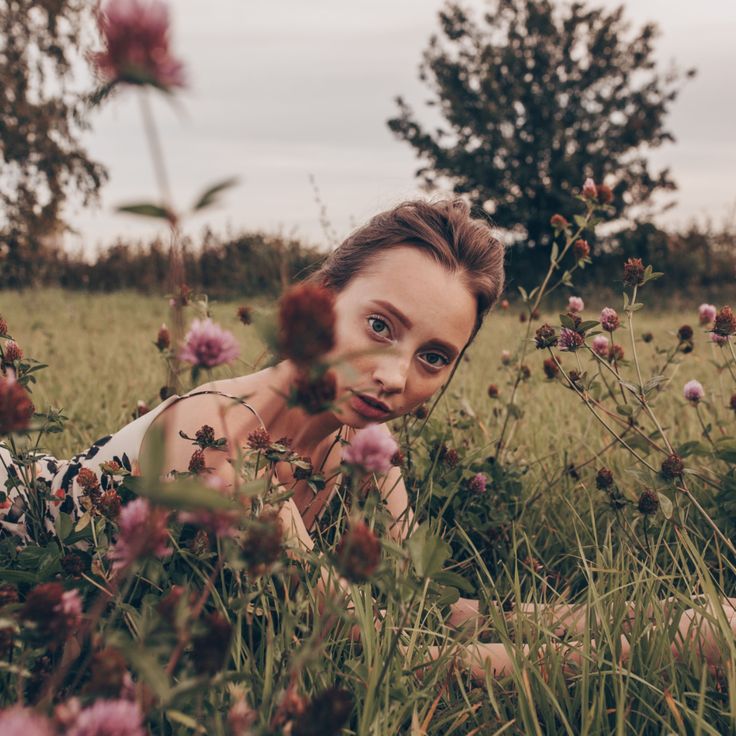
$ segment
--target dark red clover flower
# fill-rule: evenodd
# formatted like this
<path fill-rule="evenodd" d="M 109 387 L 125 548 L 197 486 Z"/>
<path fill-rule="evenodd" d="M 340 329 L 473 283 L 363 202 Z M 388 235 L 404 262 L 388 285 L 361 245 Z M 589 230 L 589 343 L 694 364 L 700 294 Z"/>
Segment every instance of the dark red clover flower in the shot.
<path fill-rule="evenodd" d="M 381 545 L 379 540 L 371 529 L 362 520 L 352 524 L 347 532 L 342 536 L 335 549 L 335 555 L 336 565 L 340 574 L 351 582 L 360 583 L 368 581 L 378 568 L 381 558 Z"/>
<path fill-rule="evenodd" d="M 243 305 L 238 308 L 237 312 L 237 316 L 239 320 L 242 324 L 247 326 L 252 323 L 252 310 L 249 306 Z"/>
<path fill-rule="evenodd" d="M 7 364 L 12 364 L 23 359 L 23 351 L 17 343 L 13 341 L 8 341 L 4 347 L 4 362 Z"/>
<path fill-rule="evenodd" d="M 10 375 L 6 378 L 0 378 L 0 434 L 25 430 L 29 425 L 34 412 L 34 407 L 27 390 Z"/>
<path fill-rule="evenodd" d="M 302 283 L 290 288 L 281 298 L 279 309 L 279 345 L 282 354 L 301 366 L 311 365 L 334 347 L 335 329 L 334 295 L 332 291 L 319 285 L 308 283 Z"/>
<path fill-rule="evenodd" d="M 682 342 L 692 340 L 693 336 L 693 328 L 689 325 L 685 324 L 678 329 L 677 334 L 678 339 Z"/>
<path fill-rule="evenodd" d="M 317 695 L 309 704 L 303 714 L 294 720 L 291 732 L 291 736 L 339 736 L 347 722 L 354 707 L 354 697 L 349 691 L 334 686 Z"/>
<path fill-rule="evenodd" d="M 92 60 L 100 74 L 107 82 L 140 85 L 151 85 L 164 90 L 185 86 L 185 77 L 182 63 L 172 55 L 169 46 L 170 23 L 167 5 L 157 0 L 110 0 L 98 14 L 98 25 L 104 44 L 104 50 L 92 55 Z"/>
<path fill-rule="evenodd" d="M 557 346 L 558 340 L 555 329 L 549 324 L 545 323 L 536 330 L 535 337 L 535 344 L 537 349 L 542 349 Z"/>
<path fill-rule="evenodd" d="M 717 314 L 715 318 L 713 332 L 717 335 L 724 337 L 727 337 L 736 333 L 736 316 L 730 306 L 724 306 Z"/>
<path fill-rule="evenodd" d="M 271 439 L 270 435 L 266 429 L 262 427 L 259 427 L 252 431 L 247 438 L 247 445 L 250 449 L 258 451 L 263 451 L 267 450 L 271 443 Z"/>
<path fill-rule="evenodd" d="M 636 286 L 641 284 L 643 279 L 645 269 L 641 258 L 628 258 L 624 265 L 624 284 L 628 286 Z"/>
<path fill-rule="evenodd" d="M 613 473 L 608 467 L 603 467 L 598 470 L 596 477 L 596 487 L 600 490 L 605 490 L 611 487 L 614 482 Z"/>
<path fill-rule="evenodd" d="M 550 223 L 552 227 L 558 230 L 561 230 L 569 226 L 569 222 L 567 221 L 565 217 L 560 214 L 555 214 L 550 218 Z"/>
<path fill-rule="evenodd" d="M 305 372 L 300 373 L 295 381 L 291 403 L 298 406 L 311 415 L 318 414 L 329 409 L 336 397 L 337 387 L 335 374 L 331 369 L 314 377 Z"/>
<path fill-rule="evenodd" d="M 664 479 L 671 480 L 681 477 L 684 471 L 684 465 L 681 457 L 677 453 L 672 453 L 665 458 L 661 465 L 661 473 Z"/>
<path fill-rule="evenodd" d="M 543 361 L 543 369 L 544 373 L 547 378 L 552 379 L 556 378 L 559 373 L 559 369 L 554 359 L 552 358 L 548 358 Z"/>
<path fill-rule="evenodd" d="M 653 515 L 658 511 L 660 504 L 659 498 L 656 492 L 648 489 L 641 493 L 638 503 L 638 509 L 641 514 L 646 515 Z"/>
<path fill-rule="evenodd" d="M 573 245 L 573 249 L 575 256 L 577 260 L 581 260 L 589 257 L 590 253 L 590 246 L 588 242 L 584 239 L 577 239 Z"/>

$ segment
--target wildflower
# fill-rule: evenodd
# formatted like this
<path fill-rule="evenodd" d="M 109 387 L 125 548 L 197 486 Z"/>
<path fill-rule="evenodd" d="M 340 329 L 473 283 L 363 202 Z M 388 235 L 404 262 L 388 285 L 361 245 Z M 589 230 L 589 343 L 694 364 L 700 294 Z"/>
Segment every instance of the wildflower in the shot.
<path fill-rule="evenodd" d="M 636 286 L 641 284 L 644 274 L 645 269 L 641 258 L 629 258 L 624 265 L 624 284 L 630 286 Z"/>
<path fill-rule="evenodd" d="M 35 625 L 35 632 L 40 639 L 48 640 L 49 646 L 56 646 L 62 644 L 69 634 L 75 631 L 81 623 L 82 609 L 81 597 L 76 589 L 65 591 L 62 585 L 56 581 L 37 585 L 27 595 L 21 614 L 22 619 Z"/>
<path fill-rule="evenodd" d="M 587 178 L 584 183 L 582 190 L 582 194 L 585 198 L 592 199 L 597 199 L 598 191 L 595 183 L 592 178 Z"/>
<path fill-rule="evenodd" d="M 230 643 L 232 634 L 232 625 L 223 615 L 217 612 L 211 612 L 204 619 L 205 630 L 192 638 L 193 648 L 192 657 L 196 671 L 200 674 L 214 675 L 222 668 L 229 654 Z"/>
<path fill-rule="evenodd" d="M 573 250 L 577 260 L 582 260 L 589 257 L 590 253 L 590 246 L 588 242 L 584 239 L 577 239 L 573 245 Z"/>
<path fill-rule="evenodd" d="M 623 360 L 624 356 L 624 350 L 621 345 L 616 343 L 612 343 L 609 348 L 608 358 L 609 362 L 613 362 L 615 363 Z"/>
<path fill-rule="evenodd" d="M 720 347 L 722 347 L 727 344 L 729 339 L 728 336 L 719 335 L 712 331 L 710 334 L 712 342 Z"/>
<path fill-rule="evenodd" d="M 259 427 L 248 434 L 247 441 L 247 445 L 251 450 L 262 451 L 267 450 L 271 442 L 271 437 L 267 430 L 263 427 Z"/>
<path fill-rule="evenodd" d="M 305 711 L 307 706 L 307 702 L 305 698 L 298 693 L 293 685 L 290 685 L 281 698 L 276 712 L 269 726 L 271 731 L 280 731 L 282 727 L 286 725 L 288 721 L 301 717 Z"/>
<path fill-rule="evenodd" d="M 476 494 L 482 494 L 486 492 L 488 477 L 483 473 L 478 473 L 469 480 L 468 486 L 470 491 Z"/>
<path fill-rule="evenodd" d="M 100 471 L 106 474 L 113 475 L 119 474 L 122 470 L 121 465 L 117 462 L 113 460 L 109 460 L 100 464 Z"/>
<path fill-rule="evenodd" d="M 694 379 L 687 382 L 684 387 L 683 391 L 685 399 L 695 404 L 704 398 L 705 394 L 702 384 Z"/>
<path fill-rule="evenodd" d="M 67 736 L 145 736 L 146 732 L 143 726 L 143 715 L 139 705 L 135 701 L 124 699 L 98 699 L 90 706 L 81 711 L 71 726 L 65 732 Z"/>
<path fill-rule="evenodd" d="M 138 400 L 136 406 L 136 407 L 132 413 L 132 418 L 136 419 L 144 415 L 150 411 L 150 407 L 142 400 Z"/>
<path fill-rule="evenodd" d="M 715 317 L 713 331 L 716 334 L 723 336 L 729 336 L 736 333 L 736 316 L 730 306 L 724 306 L 717 314 Z"/>
<path fill-rule="evenodd" d="M 6 434 L 10 432 L 22 431 L 28 427 L 34 412 L 34 407 L 26 390 L 12 375 L 5 378 L 0 378 L 0 434 Z"/>
<path fill-rule="evenodd" d="M 279 308 L 279 343 L 282 354 L 299 365 L 310 365 L 333 348 L 335 339 L 335 328 L 334 295 L 332 291 L 324 287 L 308 283 L 303 283 L 292 287 L 281 297 Z"/>
<path fill-rule="evenodd" d="M 574 330 L 564 327 L 560 328 L 559 343 L 560 350 L 569 351 L 574 351 L 581 347 L 584 343 L 584 337 Z"/>
<path fill-rule="evenodd" d="M 653 334 L 650 332 L 644 332 L 641 336 L 642 341 L 646 343 L 648 343 L 652 342 L 653 338 Z"/>
<path fill-rule="evenodd" d="M 206 466 L 203 449 L 199 448 L 193 452 L 188 465 L 188 472 L 195 474 L 199 474 L 206 470 Z"/>
<path fill-rule="evenodd" d="M 385 473 L 390 469 L 392 457 L 398 448 L 396 441 L 378 424 L 369 424 L 364 428 L 357 431 L 350 444 L 344 447 L 342 454 L 343 461 L 350 465 L 357 467 L 366 472 Z"/>
<path fill-rule="evenodd" d="M 557 345 L 558 339 L 554 327 L 545 323 L 536 330 L 535 337 L 535 344 L 537 349 L 541 349 L 553 347 Z"/>
<path fill-rule="evenodd" d="M 596 477 L 596 487 L 600 490 L 605 490 L 611 487 L 614 482 L 612 471 L 608 467 L 603 467 L 598 470 Z"/>
<path fill-rule="evenodd" d="M 125 684 L 128 675 L 126 659 L 117 648 L 106 647 L 93 653 L 90 664 L 90 677 L 85 690 L 99 696 L 111 697 L 119 696 Z"/>
<path fill-rule="evenodd" d="M 582 374 L 578 370 L 574 369 L 569 371 L 568 375 L 571 388 L 575 388 L 582 391 Z"/>
<path fill-rule="evenodd" d="M 258 712 L 249 705 L 244 697 L 240 696 L 235 701 L 228 710 L 227 720 L 229 731 L 234 736 L 249 736 L 251 727 L 254 726 L 258 719 Z"/>
<path fill-rule="evenodd" d="M 159 398 L 163 401 L 172 396 L 175 395 L 175 388 L 171 386 L 163 385 L 159 390 Z"/>
<path fill-rule="evenodd" d="M 154 344 L 159 351 L 164 351 L 170 347 L 170 333 L 166 325 L 167 324 L 162 324 L 158 331 L 157 338 Z"/>
<path fill-rule="evenodd" d="M 0 317 L 0 336 L 6 336 L 8 332 L 8 325 L 6 320 L 1 316 Z"/>
<path fill-rule="evenodd" d="M 203 425 L 195 432 L 195 441 L 201 448 L 210 447 L 215 443 L 215 436 L 214 429 L 209 425 Z"/>
<path fill-rule="evenodd" d="M 330 687 L 313 698 L 305 710 L 302 716 L 294 721 L 291 732 L 291 736 L 339 736 L 347 722 L 354 707 L 354 697 L 348 690 L 336 687 Z"/>
<path fill-rule="evenodd" d="M 609 351 L 609 340 L 605 335 L 599 334 L 593 338 L 591 345 L 592 351 L 602 358 L 607 358 Z"/>
<path fill-rule="evenodd" d="M 557 230 L 561 230 L 569 226 L 569 224 L 565 217 L 560 214 L 554 214 L 550 219 L 550 225 Z"/>
<path fill-rule="evenodd" d="M 584 308 L 584 303 L 581 297 L 574 296 L 570 296 L 568 300 L 568 311 L 576 314 L 582 312 Z"/>
<path fill-rule="evenodd" d="M 559 373 L 559 369 L 554 359 L 552 358 L 548 358 L 543 361 L 543 370 L 545 375 L 548 379 L 552 379 L 556 378 Z"/>
<path fill-rule="evenodd" d="M 681 457 L 677 453 L 672 453 L 667 456 L 661 465 L 661 475 L 667 480 L 671 480 L 682 476 L 684 469 L 684 465 Z"/>
<path fill-rule="evenodd" d="M 414 409 L 413 414 L 417 419 L 422 420 L 426 419 L 428 415 L 428 410 L 426 404 L 421 404 Z"/>
<path fill-rule="evenodd" d="M 272 508 L 266 508 L 261 513 L 257 520 L 251 523 L 245 533 L 240 545 L 242 554 L 250 575 L 255 576 L 261 575 L 268 571 L 279 558 L 283 548 L 283 528 L 277 510 Z"/>
<path fill-rule="evenodd" d="M 19 600 L 19 596 L 17 588 L 11 584 L 0 585 L 0 609 L 6 605 L 17 603 Z"/>
<path fill-rule="evenodd" d="M 703 303 L 698 308 L 699 321 L 701 325 L 706 325 L 712 323 L 715 319 L 717 312 L 717 310 L 715 306 L 711 304 Z"/>
<path fill-rule="evenodd" d="M 82 468 L 76 477 L 77 483 L 85 492 L 93 492 L 99 489 L 99 481 L 95 472 L 87 468 Z"/>
<path fill-rule="evenodd" d="M 310 457 L 300 457 L 296 460 L 292 462 L 293 477 L 297 480 L 307 480 L 312 476 L 314 471 L 312 462 Z"/>
<path fill-rule="evenodd" d="M 641 514 L 646 515 L 651 515 L 656 513 L 660 504 L 658 495 L 653 490 L 646 489 L 641 493 L 638 503 L 638 509 Z"/>
<path fill-rule="evenodd" d="M 246 306 L 240 306 L 237 311 L 237 316 L 239 320 L 242 324 L 247 326 L 252 323 L 252 311 L 250 307 Z"/>
<path fill-rule="evenodd" d="M 680 327 L 677 332 L 677 337 L 681 342 L 688 341 L 692 340 L 693 336 L 693 330 L 691 326 L 685 324 Z"/>
<path fill-rule="evenodd" d="M 531 311 L 530 318 L 532 320 L 538 320 L 540 317 L 540 313 L 539 309 L 535 308 Z"/>
<path fill-rule="evenodd" d="M 63 571 L 71 577 L 78 578 L 86 571 L 89 569 L 89 563 L 81 554 L 74 552 L 69 552 L 61 558 L 60 563 Z"/>
<path fill-rule="evenodd" d="M 331 369 L 314 377 L 301 372 L 296 378 L 291 399 L 292 404 L 300 407 L 311 416 L 329 410 L 336 397 L 337 388 L 335 374 Z"/>
<path fill-rule="evenodd" d="M 12 364 L 22 359 L 23 357 L 23 351 L 17 343 L 13 341 L 9 341 L 4 345 L 3 358 L 3 362 L 6 364 Z"/>
<path fill-rule="evenodd" d="M 599 320 L 603 329 L 609 332 L 613 332 L 620 327 L 620 319 L 615 309 L 608 307 L 604 307 L 601 311 Z"/>
<path fill-rule="evenodd" d="M 185 80 L 182 63 L 172 55 L 169 46 L 169 19 L 166 4 L 155 0 L 145 3 L 140 0 L 110 0 L 98 17 L 97 22 L 105 47 L 103 51 L 93 54 L 91 58 L 101 76 L 108 82 L 138 85 L 151 85 L 167 91 L 174 87 L 185 87 Z"/>
<path fill-rule="evenodd" d="M 527 320 L 527 314 L 523 311 L 519 313 L 519 319 L 521 323 L 525 323 Z"/>
<path fill-rule="evenodd" d="M 510 351 L 506 350 L 502 350 L 500 356 L 502 365 L 508 365 L 511 361 L 511 355 Z"/>
<path fill-rule="evenodd" d="M 500 307 L 504 310 L 507 310 L 509 307 L 509 302 L 507 299 L 503 299 L 500 303 Z"/>
<path fill-rule="evenodd" d="M 613 199 L 613 193 L 611 189 L 608 185 L 604 184 L 597 184 L 597 193 L 599 202 L 606 204 L 610 203 Z"/>
<path fill-rule="evenodd" d="M 184 344 L 179 353 L 179 358 L 196 366 L 210 368 L 231 362 L 239 356 L 239 349 L 234 335 L 208 318 L 204 320 L 194 319 L 185 337 Z"/>
<path fill-rule="evenodd" d="M 456 449 L 452 448 L 443 447 L 443 450 L 441 454 L 441 458 L 445 465 L 450 469 L 452 469 L 456 467 L 459 461 L 459 455 Z"/>
<path fill-rule="evenodd" d="M 381 546 L 380 542 L 371 529 L 362 520 L 351 524 L 349 530 L 342 536 L 335 549 L 335 558 L 336 566 L 341 575 L 350 581 L 356 583 L 366 582 L 375 572 L 380 564 L 381 556 Z"/>
<path fill-rule="evenodd" d="M 519 373 L 522 380 L 528 380 L 531 376 L 531 370 L 527 364 L 521 364 Z"/>
<path fill-rule="evenodd" d="M 54 736 L 56 730 L 48 718 L 30 709 L 21 707 L 17 706 L 0 711 L 0 732 L 5 736 Z"/>
<path fill-rule="evenodd" d="M 120 512 L 122 505 L 121 499 L 116 490 L 111 489 L 102 493 L 95 501 L 95 508 L 105 517 L 112 520 L 116 520 Z"/>
<path fill-rule="evenodd" d="M 163 509 L 152 507 L 147 500 L 139 498 L 130 502 L 121 509 L 118 520 L 119 533 L 117 541 L 108 552 L 108 557 L 113 563 L 113 569 L 117 571 L 126 568 L 140 558 L 149 555 L 165 557 L 172 553 L 167 544 L 169 537 L 166 523 L 169 514 Z"/>

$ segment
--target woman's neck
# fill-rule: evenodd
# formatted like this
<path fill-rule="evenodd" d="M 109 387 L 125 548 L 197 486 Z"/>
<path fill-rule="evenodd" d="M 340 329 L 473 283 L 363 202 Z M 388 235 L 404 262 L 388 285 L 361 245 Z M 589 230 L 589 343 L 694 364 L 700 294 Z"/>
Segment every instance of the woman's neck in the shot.
<path fill-rule="evenodd" d="M 302 454 L 311 455 L 327 438 L 331 438 L 342 425 L 333 412 L 327 411 L 312 416 L 299 407 L 290 407 L 286 401 L 297 376 L 297 369 L 290 361 L 286 360 L 265 371 L 265 382 L 268 391 L 266 400 L 259 410 L 268 431 L 272 438 L 289 437 L 293 450 Z"/>

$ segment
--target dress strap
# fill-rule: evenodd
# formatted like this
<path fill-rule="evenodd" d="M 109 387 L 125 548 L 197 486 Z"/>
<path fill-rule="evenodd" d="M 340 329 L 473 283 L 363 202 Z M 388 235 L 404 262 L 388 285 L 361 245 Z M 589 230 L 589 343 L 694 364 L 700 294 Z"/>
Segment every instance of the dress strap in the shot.
<path fill-rule="evenodd" d="M 172 404 L 192 396 L 208 394 L 213 394 L 223 396 L 239 403 L 251 411 L 264 429 L 266 429 L 265 423 L 257 411 L 241 397 L 235 396 L 213 389 L 205 390 L 192 392 L 176 398 Z"/>

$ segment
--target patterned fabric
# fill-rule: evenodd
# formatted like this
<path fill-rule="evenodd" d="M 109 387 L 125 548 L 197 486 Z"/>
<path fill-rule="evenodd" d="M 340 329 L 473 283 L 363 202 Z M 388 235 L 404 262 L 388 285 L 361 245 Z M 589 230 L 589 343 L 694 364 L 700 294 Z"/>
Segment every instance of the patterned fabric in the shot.
<path fill-rule="evenodd" d="M 61 460 L 47 454 L 40 453 L 31 457 L 35 462 L 35 482 L 47 490 L 54 500 L 46 506 L 46 529 L 53 534 L 55 521 L 60 511 L 69 514 L 75 521 L 85 512 L 80 503 L 83 490 L 78 481 L 80 471 L 87 468 L 96 475 L 103 492 L 113 487 L 121 480 L 123 476 L 101 470 L 101 465 L 112 461 L 129 472 L 137 470 L 139 455 L 145 434 L 157 416 L 173 403 L 191 396 L 202 394 L 218 394 L 238 401 L 249 409 L 260 419 L 254 409 L 241 399 L 216 391 L 200 391 L 182 396 L 171 396 L 154 409 L 134 420 L 112 435 L 106 435 L 98 439 L 86 450 L 67 460 Z M 30 487 L 30 467 L 20 467 L 14 463 L 6 445 L 0 442 L 0 492 L 4 492 L 5 498 L 0 503 L 0 536 L 4 530 L 15 534 L 22 538 L 27 537 L 24 521 L 28 500 L 18 486 L 19 480 L 22 488 Z M 27 476 L 24 482 L 19 479 L 24 472 Z"/>

